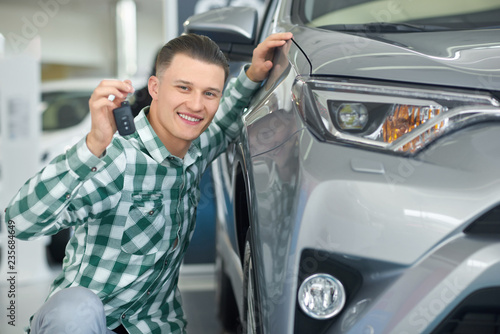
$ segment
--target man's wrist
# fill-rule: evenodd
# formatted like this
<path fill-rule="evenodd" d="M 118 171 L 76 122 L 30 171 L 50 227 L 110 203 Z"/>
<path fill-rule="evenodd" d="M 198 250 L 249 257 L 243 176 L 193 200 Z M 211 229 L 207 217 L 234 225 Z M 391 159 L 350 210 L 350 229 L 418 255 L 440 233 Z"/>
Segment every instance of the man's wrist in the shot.
<path fill-rule="evenodd" d="M 84 180 L 93 175 L 95 171 L 99 170 L 103 165 L 104 167 L 105 162 L 94 155 L 89 149 L 86 142 L 86 138 L 84 137 L 66 152 L 66 156 L 69 167 L 73 172 L 77 174 L 80 180 Z"/>
<path fill-rule="evenodd" d="M 256 75 L 253 67 L 251 66 L 253 65 L 249 65 L 247 69 L 246 70 L 246 74 L 249 79 L 254 82 L 258 83 L 262 81 Z"/>
<path fill-rule="evenodd" d="M 93 136 L 89 133 L 86 138 L 86 143 L 87 147 L 91 153 L 95 156 L 99 158 L 102 157 L 106 149 L 106 147 L 102 147 L 102 145 L 99 141 L 94 139 L 94 136 Z"/>

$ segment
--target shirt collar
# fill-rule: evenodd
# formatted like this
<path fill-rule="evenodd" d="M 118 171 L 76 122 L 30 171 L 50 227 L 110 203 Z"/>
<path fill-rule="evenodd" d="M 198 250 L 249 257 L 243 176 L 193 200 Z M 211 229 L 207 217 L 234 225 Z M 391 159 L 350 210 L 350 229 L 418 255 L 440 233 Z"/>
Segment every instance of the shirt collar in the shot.
<path fill-rule="evenodd" d="M 161 163 L 166 159 L 172 162 L 177 160 L 177 164 L 183 164 L 186 166 L 193 164 L 202 155 L 199 146 L 199 138 L 198 138 L 192 142 L 183 160 L 173 155 L 168 151 L 154 131 L 147 117 L 149 110 L 149 106 L 142 109 L 136 117 L 135 122 L 137 133 L 144 146 L 152 158 L 159 163 Z"/>

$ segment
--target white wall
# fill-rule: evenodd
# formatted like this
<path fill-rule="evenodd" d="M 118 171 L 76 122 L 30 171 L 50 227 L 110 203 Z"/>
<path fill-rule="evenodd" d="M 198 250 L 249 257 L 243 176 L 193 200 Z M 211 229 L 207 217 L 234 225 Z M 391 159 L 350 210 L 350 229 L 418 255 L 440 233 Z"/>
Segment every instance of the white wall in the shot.
<path fill-rule="evenodd" d="M 86 75 L 97 76 L 113 76 L 116 72 L 115 1 L 105 0 L 58 0 L 18 1 L 2 0 L 0 4 L 0 33 L 4 34 L 6 54 L 18 53 L 23 51 L 29 41 L 36 36 L 40 36 L 42 48 L 42 64 L 52 64 L 79 67 L 81 71 L 72 71 L 80 76 Z M 137 3 L 138 55 L 138 75 L 149 75 L 154 55 L 163 42 L 161 0 L 144 0 Z"/>

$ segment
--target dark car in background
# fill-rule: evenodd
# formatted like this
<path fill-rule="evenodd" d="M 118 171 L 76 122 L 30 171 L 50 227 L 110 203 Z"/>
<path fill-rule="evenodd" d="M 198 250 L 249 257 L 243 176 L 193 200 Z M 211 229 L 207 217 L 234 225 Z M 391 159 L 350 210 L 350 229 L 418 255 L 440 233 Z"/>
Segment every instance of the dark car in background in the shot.
<path fill-rule="evenodd" d="M 242 116 L 243 128 L 241 135 L 213 165 L 217 206 L 217 232 L 218 304 L 220 317 L 226 328 L 235 328 L 239 319 L 245 333 L 399 333 L 500 333 L 500 2 L 496 0 L 461 1 L 455 0 L 418 1 L 412 0 L 369 1 L 269 0 L 265 16 L 258 18 L 252 8 L 225 8 L 189 18 L 184 31 L 205 34 L 217 41 L 233 63 L 250 60 L 251 50 L 271 32 L 293 31 L 294 39 L 274 53 L 275 68 Z"/>

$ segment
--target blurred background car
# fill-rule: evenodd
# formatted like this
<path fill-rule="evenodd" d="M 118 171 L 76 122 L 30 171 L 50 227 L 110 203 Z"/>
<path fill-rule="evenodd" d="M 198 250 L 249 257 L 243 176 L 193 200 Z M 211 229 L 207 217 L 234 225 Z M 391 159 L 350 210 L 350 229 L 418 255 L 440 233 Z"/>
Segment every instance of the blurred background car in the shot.
<path fill-rule="evenodd" d="M 73 145 L 90 131 L 90 116 L 88 102 L 93 91 L 99 83 L 101 79 L 74 79 L 72 80 L 66 80 L 50 81 L 42 84 L 41 91 L 42 138 L 41 143 L 41 165 L 44 165 Z"/>
<path fill-rule="evenodd" d="M 500 164 L 500 2 L 491 0 L 469 1 L 386 1 L 268 0 L 265 17 L 259 18 L 253 8 L 225 8 L 189 18 L 184 31 L 204 34 L 217 41 L 233 63 L 250 60 L 251 50 L 272 32 L 291 31 L 295 39 L 275 52 L 273 71 L 242 116 L 243 133 L 213 165 L 217 211 L 216 252 L 218 313 L 226 330 L 242 328 L 244 333 L 480 333 L 499 331 L 500 305 L 500 183 L 498 179 Z"/>

